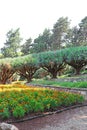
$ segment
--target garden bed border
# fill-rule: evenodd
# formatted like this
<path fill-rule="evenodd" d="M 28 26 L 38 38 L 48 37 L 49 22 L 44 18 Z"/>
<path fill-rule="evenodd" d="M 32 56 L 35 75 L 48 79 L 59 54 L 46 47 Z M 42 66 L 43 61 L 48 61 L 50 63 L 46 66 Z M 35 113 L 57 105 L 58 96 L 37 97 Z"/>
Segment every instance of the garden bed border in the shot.
<path fill-rule="evenodd" d="M 85 103 L 82 103 L 68 107 L 62 108 L 62 109 L 51 112 L 47 112 L 39 115 L 28 117 L 24 119 L 17 120 L 13 121 L 7 121 L 5 122 L 10 124 L 13 123 L 18 123 L 26 121 L 31 120 L 38 118 L 44 117 L 50 115 L 60 113 L 64 111 L 70 110 L 73 109 L 80 107 L 82 107 L 87 106 L 87 102 L 83 102 Z M 41 85 L 29 84 L 25 84 L 28 86 L 40 87 L 54 89 L 68 91 L 66 90 L 71 91 L 75 91 L 76 92 L 83 91 L 87 91 L 87 89 L 85 88 L 74 88 L 62 87 L 58 86 L 58 87 L 50 85 Z"/>
<path fill-rule="evenodd" d="M 44 117 L 49 115 L 61 113 L 61 112 L 73 109 L 81 107 L 87 106 L 87 103 L 81 103 L 83 104 L 79 104 L 68 107 L 63 108 L 59 110 L 51 112 L 47 112 L 36 116 L 27 117 L 27 118 L 14 121 L 6 121 L 6 123 L 10 124 L 14 123 L 18 123 L 26 121 L 31 120 L 38 118 Z"/>

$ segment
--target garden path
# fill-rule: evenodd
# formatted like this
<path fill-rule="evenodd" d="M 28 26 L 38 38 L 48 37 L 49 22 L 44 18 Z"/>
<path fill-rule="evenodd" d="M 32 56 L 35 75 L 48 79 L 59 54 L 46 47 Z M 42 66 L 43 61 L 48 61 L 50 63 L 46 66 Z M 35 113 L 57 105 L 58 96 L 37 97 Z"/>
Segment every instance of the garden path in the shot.
<path fill-rule="evenodd" d="M 31 120 L 19 123 L 14 123 L 14 125 L 16 125 L 19 129 L 20 130 L 87 130 L 87 106 L 83 107 L 81 107 L 79 108 L 73 109 L 66 111 L 63 112 L 58 114 L 55 114 L 44 117 Z"/>

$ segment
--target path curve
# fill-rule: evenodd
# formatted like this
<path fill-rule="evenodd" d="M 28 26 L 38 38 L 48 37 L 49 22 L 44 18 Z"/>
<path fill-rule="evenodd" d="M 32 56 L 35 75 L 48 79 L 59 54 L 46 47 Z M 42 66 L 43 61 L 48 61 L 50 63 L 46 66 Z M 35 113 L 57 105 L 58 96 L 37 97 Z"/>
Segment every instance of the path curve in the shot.
<path fill-rule="evenodd" d="M 63 112 L 58 114 L 55 114 L 44 117 L 31 120 L 19 123 L 14 123 L 14 125 L 16 125 L 19 129 L 20 130 L 87 130 L 87 106 L 83 107 L 82 107 L 66 111 Z"/>

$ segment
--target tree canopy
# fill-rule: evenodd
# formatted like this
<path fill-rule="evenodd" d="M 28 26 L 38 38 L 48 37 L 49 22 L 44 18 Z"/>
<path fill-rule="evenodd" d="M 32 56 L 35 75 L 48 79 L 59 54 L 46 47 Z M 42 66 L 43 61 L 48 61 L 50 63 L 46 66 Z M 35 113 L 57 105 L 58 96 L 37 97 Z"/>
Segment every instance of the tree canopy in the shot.
<path fill-rule="evenodd" d="M 30 38 L 28 39 L 27 39 L 23 45 L 21 47 L 21 51 L 23 54 L 24 55 L 30 54 L 31 52 L 32 43 L 32 39 Z"/>
<path fill-rule="evenodd" d="M 42 52 L 50 50 L 51 46 L 51 44 L 50 39 L 52 34 L 51 33 L 49 29 L 45 29 L 42 34 L 41 34 L 35 39 L 34 40 L 33 48 L 33 52 L 36 53 Z"/>
<path fill-rule="evenodd" d="M 50 74 L 52 78 L 57 78 L 57 76 L 58 72 L 62 70 L 63 68 L 64 70 L 65 64 L 63 61 L 63 57 L 61 51 L 61 50 L 57 51 L 50 51 L 43 53 L 39 53 L 38 56 L 38 62 L 40 66 L 41 67 L 47 71 L 48 73 L 49 71 L 49 75 Z"/>
<path fill-rule="evenodd" d="M 65 68 L 67 64 L 74 68 L 75 72 L 75 74 L 80 74 L 81 69 L 85 66 L 87 65 L 87 46 L 83 47 L 75 47 L 67 48 L 55 51 L 50 51 L 32 54 L 29 54 L 25 56 L 23 56 L 12 58 L 5 58 L 0 60 L 0 82 L 2 83 L 6 83 L 8 79 L 12 77 L 12 76 L 15 72 L 21 76 L 22 76 L 28 80 L 26 81 L 30 82 L 32 79 L 36 71 L 40 68 L 42 68 L 46 70 L 51 76 L 51 78 L 57 78 L 58 72 L 59 72 Z"/>
<path fill-rule="evenodd" d="M 7 36 L 6 43 L 5 41 L 4 46 L 5 47 L 1 48 L 1 51 L 5 58 L 6 57 L 14 57 L 18 56 L 18 51 L 20 48 L 20 43 L 22 39 L 20 36 L 19 28 L 15 30 L 12 29 L 8 32 L 6 36 Z"/>
<path fill-rule="evenodd" d="M 65 48 L 63 54 L 64 52 L 64 60 L 68 65 L 72 66 L 75 70 L 75 74 L 79 74 L 80 72 L 83 67 L 83 66 L 87 65 L 87 46 L 85 47 L 74 47 L 66 49 Z"/>
<path fill-rule="evenodd" d="M 19 55 L 25 55 L 34 53 L 38 53 L 48 51 L 50 50 L 51 51 L 57 50 L 68 47 L 83 46 L 87 46 L 87 17 L 86 15 L 78 24 L 78 25 L 71 27 L 70 24 L 70 19 L 69 21 L 68 17 L 61 17 L 56 21 L 51 29 L 47 28 L 44 29 L 42 33 L 38 34 L 40 35 L 38 36 L 33 39 L 33 38 L 29 36 L 29 37 L 23 44 L 20 34 L 20 30 L 19 28 L 14 30 L 15 29 L 11 29 L 11 30 L 7 32 L 6 37 L 6 41 L 3 48 L 1 48 L 1 58 L 6 57 L 15 57 Z"/>
<path fill-rule="evenodd" d="M 69 28 L 69 25 L 70 23 L 67 17 L 63 18 L 65 17 L 60 17 L 56 23 L 54 24 L 53 28 L 52 32 L 53 31 L 52 41 L 53 39 L 52 44 L 53 51 L 54 50 L 61 49 L 64 43 L 65 43 L 64 39 L 66 35 Z"/>

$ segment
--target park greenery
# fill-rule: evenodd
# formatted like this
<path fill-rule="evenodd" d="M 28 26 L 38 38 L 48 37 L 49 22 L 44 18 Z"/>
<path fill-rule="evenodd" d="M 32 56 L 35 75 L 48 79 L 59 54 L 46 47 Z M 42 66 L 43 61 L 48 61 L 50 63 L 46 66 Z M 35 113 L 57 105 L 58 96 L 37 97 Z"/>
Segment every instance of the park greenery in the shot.
<path fill-rule="evenodd" d="M 46 80 L 44 79 L 32 80 L 31 84 L 34 85 L 48 86 L 51 86 L 49 87 L 53 86 L 58 87 L 71 88 L 87 88 L 87 81 L 78 81 L 74 80 L 77 82 L 71 82 L 67 80 L 68 81 L 64 81 L 63 77 L 61 81 L 57 80 L 59 81 L 53 80 Z M 67 79 L 66 77 L 65 79 Z M 87 78 L 87 77 L 86 76 L 86 78 Z"/>
<path fill-rule="evenodd" d="M 19 28 L 14 30 L 14 29 L 9 30 L 6 35 L 6 42 L 4 43 L 4 47 L 1 48 L 1 52 L 0 57 L 1 58 L 0 63 L 0 83 L 4 84 L 6 83 L 10 83 L 11 79 L 12 81 L 15 74 L 16 78 L 19 74 L 20 78 L 20 79 L 24 79 L 28 82 L 30 82 L 34 76 L 36 79 L 39 75 L 38 71 L 39 72 L 43 71 L 43 75 L 47 76 L 48 75 L 52 78 L 56 78 L 61 75 L 66 73 L 69 74 L 68 72 L 72 69 L 72 74 L 79 75 L 83 68 L 86 67 L 87 63 L 87 17 L 84 17 L 77 26 L 73 27 L 70 26 L 70 20 L 66 17 L 60 17 L 54 25 L 52 29 L 44 29 L 43 33 L 41 34 L 36 38 L 33 40 L 30 36 L 23 44 L 23 39 L 20 34 L 20 30 Z"/>
<path fill-rule="evenodd" d="M 75 76 L 76 75 L 79 75 L 82 68 L 86 66 L 87 64 L 87 46 L 83 47 L 77 47 L 67 48 L 55 51 L 42 52 L 37 54 L 38 53 L 30 54 L 25 56 L 21 56 L 13 58 L 5 58 L 0 60 L 0 83 L 4 84 L 8 82 L 14 77 L 14 74 L 18 75 L 23 78 L 27 80 L 27 82 L 30 82 L 35 75 L 36 71 L 42 68 L 46 71 L 49 76 L 53 79 L 57 78 L 58 74 L 60 75 L 61 71 L 63 74 L 65 70 L 67 65 L 73 67 Z"/>
<path fill-rule="evenodd" d="M 44 52 L 51 50 L 51 51 L 58 50 L 63 48 L 81 46 L 87 46 L 87 16 L 81 20 L 77 26 L 72 27 L 70 26 L 70 22 L 69 18 L 65 17 L 60 17 L 54 24 L 52 29 L 45 28 L 43 32 L 39 34 L 40 35 L 35 38 L 36 39 L 32 39 L 30 36 L 28 39 L 24 40 L 23 39 L 20 34 L 20 28 L 14 29 L 9 30 L 6 35 L 6 40 L 3 47 L 1 48 L 1 52 L 0 56 L 1 58 L 12 57 L 16 57 L 22 55 L 28 55 L 28 54 Z"/>
<path fill-rule="evenodd" d="M 66 92 L 62 91 L 57 91 L 49 89 L 43 88 L 36 88 L 31 86 L 31 87 L 23 85 L 15 84 L 11 84 L 13 85 L 0 85 L 0 116 L 2 119 L 6 119 L 13 118 L 13 117 L 17 119 L 23 118 L 26 114 L 37 113 L 41 114 L 43 112 L 53 111 L 58 109 L 62 107 L 65 107 L 77 104 L 78 103 L 82 103 L 84 100 L 83 96 L 79 94 L 75 93 Z"/>
<path fill-rule="evenodd" d="M 19 28 L 15 30 L 11 29 L 6 35 L 6 41 L 3 48 L 1 48 L 0 61 L 0 114 L 0 118 L 19 118 L 23 117 L 32 113 L 40 113 L 45 112 L 52 111 L 62 108 L 60 107 L 65 107 L 81 103 L 84 101 L 84 97 L 82 95 L 75 93 L 60 91 L 53 90 L 44 88 L 34 87 L 34 85 L 32 85 L 30 88 L 29 83 L 33 84 L 49 85 L 67 87 L 69 87 L 74 88 L 72 87 L 81 88 L 87 88 L 87 82 L 82 80 L 81 81 L 77 81 L 77 77 L 82 73 L 86 73 L 87 75 L 87 17 L 83 18 L 80 23 L 76 26 L 71 28 L 70 25 L 70 20 L 66 17 L 60 17 L 54 25 L 52 29 L 45 29 L 42 34 L 41 34 L 36 38 L 33 40 L 30 36 L 23 44 L 23 39 L 20 34 L 20 30 Z M 69 81 L 67 80 L 68 76 L 73 76 L 74 80 Z M 28 87 L 24 85 L 21 82 L 23 81 L 24 83 L 28 82 Z M 61 79 L 60 81 L 57 79 Z M 84 79 L 83 76 L 82 79 Z"/>

